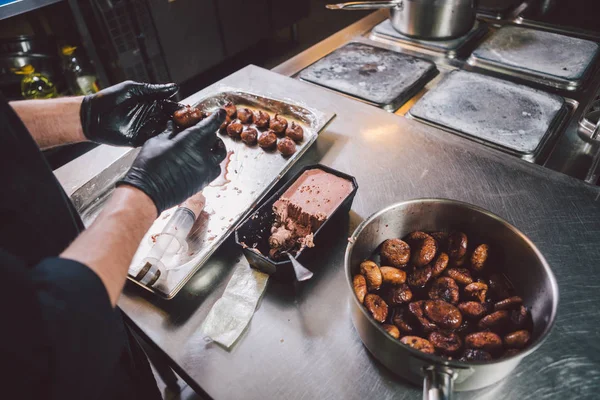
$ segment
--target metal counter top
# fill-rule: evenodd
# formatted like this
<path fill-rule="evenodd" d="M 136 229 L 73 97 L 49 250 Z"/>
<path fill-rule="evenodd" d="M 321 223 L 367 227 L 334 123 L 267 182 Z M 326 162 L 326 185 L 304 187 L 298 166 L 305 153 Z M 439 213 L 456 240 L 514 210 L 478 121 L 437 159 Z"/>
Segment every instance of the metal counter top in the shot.
<path fill-rule="evenodd" d="M 343 256 L 348 235 L 360 221 L 381 208 L 397 201 L 421 197 L 447 197 L 473 203 L 506 218 L 532 239 L 544 254 L 555 272 L 560 288 L 560 307 L 555 329 L 541 348 L 523 362 L 509 378 L 488 389 L 458 394 L 460 398 L 594 398 L 600 386 L 600 331 L 597 324 L 600 284 L 594 280 L 596 262 L 600 257 L 600 188 L 507 155 L 459 137 L 341 96 L 317 87 L 250 66 L 224 79 L 227 85 L 281 97 L 292 97 L 317 108 L 335 112 L 337 116 L 291 173 L 304 165 L 319 162 L 355 176 L 360 187 L 348 219 L 337 227 L 338 231 L 307 266 L 315 272 L 314 278 L 302 284 L 292 285 L 271 282 L 248 329 L 231 351 L 205 342 L 198 330 L 212 305 L 220 296 L 236 264 L 245 260 L 231 237 L 173 300 L 165 302 L 129 284 L 119 303 L 126 313 L 173 362 L 177 371 L 197 391 L 216 399 L 356 399 L 371 397 L 387 399 L 419 399 L 422 389 L 397 379 L 368 355 L 351 323 L 348 305 L 349 294 L 343 271 Z"/>
<path fill-rule="evenodd" d="M 351 323 L 343 267 L 346 238 L 363 218 L 391 203 L 417 197 L 447 197 L 479 205 L 505 218 L 524 232 L 540 248 L 555 272 L 560 288 L 560 306 L 555 328 L 541 348 L 523 362 L 509 378 L 486 390 L 458 394 L 457 398 L 595 398 L 600 387 L 600 330 L 598 326 L 600 285 L 594 278 L 597 261 L 600 257 L 600 188 L 409 119 L 395 115 L 309 84 L 279 76 L 254 67 L 249 67 L 225 79 L 224 83 L 275 96 L 294 98 L 338 115 L 288 177 L 304 165 L 319 162 L 355 176 L 360 187 L 349 216 L 315 259 L 306 265 L 316 273 L 312 280 L 296 286 L 271 282 L 247 331 L 230 352 L 214 344 L 207 345 L 198 330 L 213 304 L 221 295 L 236 265 L 246 262 L 231 236 L 172 301 L 162 300 L 133 285 L 128 285 L 119 304 L 147 337 L 170 358 L 176 371 L 198 392 L 216 399 L 358 399 L 369 397 L 388 399 L 421 399 L 421 388 L 411 385 L 392 375 L 368 354 Z M 384 10 L 372 14 L 279 66 L 274 71 L 290 76 L 356 36 L 363 35 L 388 16 Z M 129 151 L 101 146 L 55 172 L 70 196 L 97 169 L 108 168 L 113 160 L 127 156 Z"/>
<path fill-rule="evenodd" d="M 284 75 L 298 77 L 302 70 L 336 49 L 351 41 L 365 43 L 433 61 L 440 71 L 440 76 L 429 82 L 424 89 L 413 97 L 394 113 L 404 116 L 414 104 L 429 90 L 435 87 L 444 75 L 450 70 L 462 69 L 510 81 L 564 97 L 569 105 L 569 116 L 542 151 L 540 156 L 528 160 L 588 182 L 595 182 L 600 172 L 600 164 L 596 162 L 600 157 L 600 139 L 594 138 L 593 127 L 582 128 L 580 123 L 590 104 L 600 92 L 600 66 L 598 62 L 594 63 L 589 77 L 581 88 L 575 91 L 560 89 L 529 80 L 518 74 L 505 74 L 477 66 L 469 65 L 469 55 L 478 45 L 501 26 L 511 25 L 517 22 L 514 17 L 501 21 L 497 21 L 479 17 L 489 25 L 488 33 L 481 38 L 473 41 L 459 51 L 464 54 L 451 56 L 425 49 L 415 45 L 387 39 L 373 33 L 374 28 L 388 17 L 388 10 L 381 10 L 372 14 L 276 67 L 273 70 Z"/>

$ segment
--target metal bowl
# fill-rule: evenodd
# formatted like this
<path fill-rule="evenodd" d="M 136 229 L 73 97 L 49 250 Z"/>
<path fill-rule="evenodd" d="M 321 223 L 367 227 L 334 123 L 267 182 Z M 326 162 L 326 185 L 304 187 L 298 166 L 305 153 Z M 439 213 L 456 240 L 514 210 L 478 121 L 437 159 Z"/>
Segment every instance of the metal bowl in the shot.
<path fill-rule="evenodd" d="M 462 202 L 444 199 L 416 199 L 395 204 L 375 213 L 357 227 L 351 238 L 345 254 L 345 271 L 351 298 L 352 320 L 364 344 L 374 357 L 395 373 L 418 385 L 424 382 L 424 398 L 450 398 L 453 390 L 462 391 L 479 389 L 495 383 L 508 375 L 522 359 L 537 349 L 549 333 L 555 320 L 558 304 L 558 286 L 549 265 L 534 244 L 521 232 L 503 219 L 481 208 Z M 509 278 L 531 312 L 534 324 L 531 345 L 515 356 L 487 362 L 461 362 L 423 353 L 407 346 L 389 336 L 358 301 L 352 289 L 352 277 L 358 272 L 360 263 L 371 257 L 375 249 L 386 239 L 403 236 L 415 230 L 434 231 L 444 231 L 457 230 L 488 244 L 495 249 L 501 249 L 503 260 L 503 273 Z"/>

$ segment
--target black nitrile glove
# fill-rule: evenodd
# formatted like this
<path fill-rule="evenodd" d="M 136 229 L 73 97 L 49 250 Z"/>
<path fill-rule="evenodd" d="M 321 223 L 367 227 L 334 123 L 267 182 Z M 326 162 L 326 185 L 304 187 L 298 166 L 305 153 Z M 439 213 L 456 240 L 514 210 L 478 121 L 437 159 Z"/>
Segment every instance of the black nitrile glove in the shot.
<path fill-rule="evenodd" d="M 220 163 L 226 158 L 226 150 L 222 141 L 216 136 L 216 132 L 225 118 L 225 111 L 221 109 L 199 123 L 180 132 L 173 137 L 173 125 L 163 133 L 147 141 L 134 161 L 131 168 L 124 177 L 117 185 L 127 184 L 135 187 L 146 193 L 153 201 L 157 208 L 159 214 L 166 209 L 181 203 L 201 190 L 220 175 Z"/>
<path fill-rule="evenodd" d="M 171 115 L 163 110 L 162 101 L 171 97 L 178 91 L 178 86 L 174 84 L 166 84 L 162 85 L 141 83 L 126 81 L 105 89 L 95 94 L 86 96 L 83 100 L 80 111 L 80 116 L 84 135 L 93 142 L 119 146 L 128 146 L 137 147 L 142 145 L 150 138 L 165 130 Z"/>

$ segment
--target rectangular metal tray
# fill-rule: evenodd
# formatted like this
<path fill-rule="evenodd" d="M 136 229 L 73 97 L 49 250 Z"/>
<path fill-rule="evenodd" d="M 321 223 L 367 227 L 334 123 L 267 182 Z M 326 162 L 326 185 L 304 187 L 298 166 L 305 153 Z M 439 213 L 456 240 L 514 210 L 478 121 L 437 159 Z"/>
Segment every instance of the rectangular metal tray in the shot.
<path fill-rule="evenodd" d="M 598 44 L 590 41 L 550 32 L 515 26 L 503 26 L 490 35 L 472 54 L 467 61 L 472 66 L 493 71 L 499 73 L 518 77 L 525 80 L 535 82 L 543 85 L 572 91 L 579 89 L 592 73 L 595 68 L 600 48 Z M 555 58 L 542 61 L 542 57 L 555 57 Z M 555 47 L 552 52 L 548 52 L 549 45 Z M 539 42 L 537 46 L 529 46 L 535 41 Z M 535 63 L 536 58 L 540 60 L 536 68 Z M 587 67 L 581 68 L 583 63 L 587 63 Z M 568 68 L 575 69 L 571 74 Z M 536 51 L 542 51 L 536 57 Z"/>
<path fill-rule="evenodd" d="M 491 94 L 490 90 L 495 86 L 500 93 L 511 91 L 527 96 L 546 94 L 537 90 L 510 82 L 470 72 L 456 70 L 444 76 L 444 77 L 433 90 L 427 93 L 406 115 L 411 118 L 497 149 L 531 162 L 537 162 L 543 159 L 551 149 L 550 143 L 554 140 L 577 105 L 577 103 L 563 97 L 551 94 L 546 95 L 562 102 L 544 134 L 540 136 L 535 149 L 529 149 L 529 145 L 522 144 L 529 150 L 520 150 L 518 145 L 519 135 L 501 137 L 508 144 L 504 145 L 488 140 L 473 133 L 469 133 L 458 128 L 445 125 L 433 118 L 438 118 L 440 107 L 432 104 L 427 107 L 424 101 L 433 96 L 437 96 L 438 100 L 431 100 L 438 103 L 448 96 L 445 89 L 449 84 L 454 88 L 463 88 L 465 94 L 448 97 L 444 104 L 455 108 L 448 111 L 448 115 L 460 116 L 470 110 L 461 110 L 461 107 L 473 108 L 479 103 L 494 106 L 493 102 L 488 98 Z M 540 112 L 537 108 L 539 104 L 531 103 L 532 110 L 528 110 L 526 104 L 515 103 L 514 112 L 521 110 L 524 116 L 529 112 L 530 116 Z M 477 84 L 491 85 L 488 90 L 477 90 Z M 423 113 L 428 112 L 433 115 L 432 120 L 420 114 L 421 107 Z M 486 127 L 481 127 L 482 131 L 487 132 Z M 468 90 L 476 92 L 470 94 Z M 521 127 L 515 126 L 515 130 Z M 461 102 L 455 100 L 460 98 Z M 474 121 L 475 126 L 478 121 Z"/>
<path fill-rule="evenodd" d="M 161 277 L 150 287 L 142 284 L 134 279 L 142 266 L 141 262 L 152 246 L 152 236 L 161 232 L 175 208 L 164 211 L 154 223 L 143 239 L 131 263 L 128 279 L 160 296 L 169 299 L 175 295 L 233 231 L 238 224 L 275 185 L 279 180 L 308 149 L 316 140 L 319 134 L 335 115 L 334 113 L 324 113 L 308 106 L 286 99 L 274 99 L 264 95 L 249 93 L 217 85 L 212 94 L 207 95 L 191 104 L 207 111 L 212 111 L 230 101 L 239 106 L 264 110 L 272 115 L 277 113 L 285 117 L 289 122 L 293 120 L 304 128 L 304 141 L 298 145 L 296 153 L 286 159 L 277 152 L 267 152 L 258 147 L 250 147 L 225 135 L 219 135 L 229 151 L 233 151 L 226 178 L 230 181 L 222 186 L 209 186 L 203 190 L 207 205 L 197 220 L 187 240 L 188 248 L 186 252 L 169 259 L 168 271 L 161 271 Z M 109 186 L 93 195 L 94 200 L 79 210 L 85 225 L 91 224 L 114 188 L 114 182 L 127 171 L 133 157 L 128 152 L 128 157 L 123 157 L 123 165 L 110 168 L 111 177 Z M 84 186 L 77 191 L 85 191 L 87 198 L 94 187 Z M 121 173 L 115 177 L 115 171 Z"/>
<path fill-rule="evenodd" d="M 335 50 L 301 71 L 298 75 L 299 79 L 323 87 L 386 110 L 392 112 L 396 110 L 417 93 L 432 79 L 439 73 L 433 62 L 419 57 L 401 53 L 369 43 L 353 41 Z M 405 75 L 406 85 L 401 87 L 402 82 L 399 77 Z M 410 67 L 420 68 L 421 71 L 409 71 Z"/>

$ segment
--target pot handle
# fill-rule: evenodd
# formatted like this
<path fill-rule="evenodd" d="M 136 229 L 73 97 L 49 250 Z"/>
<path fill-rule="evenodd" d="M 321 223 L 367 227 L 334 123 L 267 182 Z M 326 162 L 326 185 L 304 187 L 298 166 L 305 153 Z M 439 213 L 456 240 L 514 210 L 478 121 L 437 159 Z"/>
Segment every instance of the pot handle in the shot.
<path fill-rule="evenodd" d="M 327 9 L 336 10 L 367 10 L 376 9 L 391 8 L 400 7 L 402 4 L 402 0 L 383 0 L 379 1 L 360 1 L 343 3 L 333 4 L 327 4 L 326 7 Z"/>
<path fill-rule="evenodd" d="M 431 366 L 424 369 L 425 377 L 423 387 L 423 400 L 451 400 L 452 398 L 454 382 L 456 375 L 451 369 L 445 367 L 435 366 Z"/>

